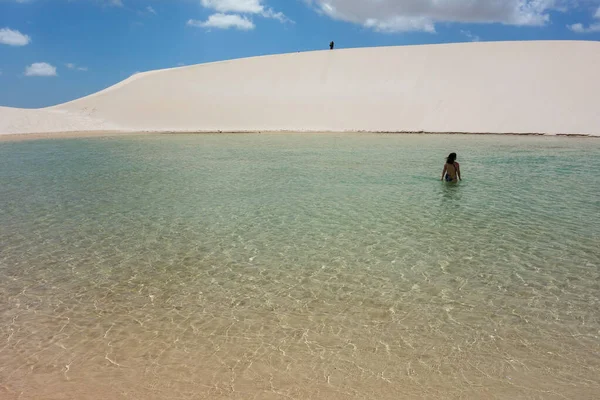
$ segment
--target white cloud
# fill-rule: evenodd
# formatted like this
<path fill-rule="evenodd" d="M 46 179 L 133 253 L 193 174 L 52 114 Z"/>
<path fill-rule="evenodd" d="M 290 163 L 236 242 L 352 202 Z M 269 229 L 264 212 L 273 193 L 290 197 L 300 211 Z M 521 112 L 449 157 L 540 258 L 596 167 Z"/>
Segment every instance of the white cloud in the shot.
<path fill-rule="evenodd" d="M 474 42 L 477 42 L 481 40 L 479 36 L 471 33 L 471 31 L 465 30 L 461 30 L 460 32 L 470 40 Z"/>
<path fill-rule="evenodd" d="M 202 7 L 212 9 L 222 14 L 227 13 L 250 14 L 256 14 L 266 18 L 271 18 L 279 20 L 281 22 L 291 22 L 283 13 L 274 11 L 273 9 L 265 7 L 263 0 L 201 0 Z"/>
<path fill-rule="evenodd" d="M 581 23 L 575 23 L 577 24 L 568 25 L 569 29 L 576 33 L 591 33 L 600 32 L 600 23 L 595 23 L 590 25 L 586 27 Z"/>
<path fill-rule="evenodd" d="M 65 65 L 68 69 L 72 70 L 83 71 L 88 71 L 88 69 L 87 67 L 77 66 L 76 64 L 72 63 L 66 63 Z"/>
<path fill-rule="evenodd" d="M 226 29 L 233 28 L 241 30 L 251 30 L 255 28 L 254 23 L 246 17 L 243 17 L 239 15 L 218 13 L 210 16 L 207 21 L 201 21 L 190 19 L 187 23 L 187 25 L 196 27 L 209 28 Z"/>
<path fill-rule="evenodd" d="M 569 29 L 577 33 L 581 33 L 585 32 L 585 28 L 582 23 L 575 23 L 577 24 L 567 25 L 567 26 Z"/>
<path fill-rule="evenodd" d="M 157 13 L 154 9 L 153 7 L 149 6 L 146 8 L 147 12 L 154 14 L 155 16 Z"/>
<path fill-rule="evenodd" d="M 25 76 L 57 76 L 56 67 L 44 62 L 39 63 L 34 63 L 31 65 L 26 67 L 25 72 Z"/>
<path fill-rule="evenodd" d="M 275 19 L 283 23 L 286 22 L 294 23 L 294 21 L 293 21 L 288 18 L 281 12 L 276 12 L 271 9 L 268 9 L 261 13 L 261 17 L 262 16 L 266 18 L 270 18 Z"/>
<path fill-rule="evenodd" d="M 364 26 L 368 27 L 380 32 L 394 32 L 417 31 L 423 31 L 432 33 L 435 32 L 435 27 L 433 22 L 429 19 L 422 17 L 405 17 L 398 16 L 390 18 L 384 20 L 380 20 L 375 18 L 370 18 L 364 21 Z"/>
<path fill-rule="evenodd" d="M 108 1 L 109 5 L 119 7 L 123 7 L 124 5 L 122 1 L 123 0 L 110 0 Z"/>
<path fill-rule="evenodd" d="M 584 33 L 593 33 L 600 32 L 600 22 L 596 22 L 586 27 L 584 24 L 580 23 L 576 23 L 571 25 L 567 25 L 568 28 L 574 32 L 583 34 Z M 600 7 L 599 7 L 593 16 L 594 19 L 600 19 Z"/>
<path fill-rule="evenodd" d="M 21 33 L 21 32 L 7 28 L 2 28 L 0 31 L 0 43 L 12 46 L 25 46 L 31 42 L 31 38 L 27 35 Z"/>
<path fill-rule="evenodd" d="M 201 0 L 202 7 L 213 9 L 221 13 L 233 12 L 238 13 L 247 13 L 256 14 L 264 12 L 264 7 L 261 0 Z"/>
<path fill-rule="evenodd" d="M 332 18 L 355 23 L 380 31 L 389 32 L 416 31 L 435 32 L 435 24 L 442 22 L 477 23 L 500 23 L 510 25 L 542 26 L 550 21 L 550 11 L 565 11 L 564 7 L 572 0 L 379 0 L 375 1 L 355 0 L 304 0 L 316 8 L 318 12 Z"/>

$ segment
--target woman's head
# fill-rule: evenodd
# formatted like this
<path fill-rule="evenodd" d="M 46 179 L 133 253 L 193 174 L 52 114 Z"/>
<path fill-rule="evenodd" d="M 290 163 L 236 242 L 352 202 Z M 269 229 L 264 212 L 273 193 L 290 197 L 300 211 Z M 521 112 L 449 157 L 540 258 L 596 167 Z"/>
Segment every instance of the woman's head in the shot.
<path fill-rule="evenodd" d="M 453 164 L 456 159 L 457 156 L 456 153 L 451 153 L 447 158 L 447 163 L 449 164 Z"/>

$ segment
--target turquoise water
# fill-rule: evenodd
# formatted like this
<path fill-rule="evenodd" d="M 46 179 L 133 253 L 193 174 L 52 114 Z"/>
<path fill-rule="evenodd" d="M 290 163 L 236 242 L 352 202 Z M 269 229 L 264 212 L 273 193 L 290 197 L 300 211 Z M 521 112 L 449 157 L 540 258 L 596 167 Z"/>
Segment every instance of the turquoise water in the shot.
<path fill-rule="evenodd" d="M 594 399 L 600 389 L 600 140 L 540 137 L 320 134 L 250 135 L 164 135 L 0 143 L 0 398 L 17 399 L 390 399 L 407 398 Z M 445 155 L 456 150 L 465 181 L 455 185 L 439 182 Z"/>

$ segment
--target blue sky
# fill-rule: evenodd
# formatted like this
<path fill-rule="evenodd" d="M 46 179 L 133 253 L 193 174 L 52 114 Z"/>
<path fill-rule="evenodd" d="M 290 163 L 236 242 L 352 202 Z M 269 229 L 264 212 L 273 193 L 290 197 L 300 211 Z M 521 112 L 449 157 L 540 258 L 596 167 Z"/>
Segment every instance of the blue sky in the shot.
<path fill-rule="evenodd" d="M 600 0 L 387 0 L 0 0 L 0 106 L 35 108 L 57 104 L 95 92 L 118 82 L 137 72 L 241 57 L 311 50 L 326 49 L 330 40 L 334 40 L 339 48 L 475 41 L 520 40 L 600 40 Z"/>

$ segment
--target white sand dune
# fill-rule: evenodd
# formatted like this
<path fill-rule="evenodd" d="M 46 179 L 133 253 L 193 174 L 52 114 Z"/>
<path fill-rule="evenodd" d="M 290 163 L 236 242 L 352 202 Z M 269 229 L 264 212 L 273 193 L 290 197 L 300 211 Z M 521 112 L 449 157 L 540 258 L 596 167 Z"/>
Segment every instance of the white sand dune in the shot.
<path fill-rule="evenodd" d="M 600 42 L 547 41 L 542 42 L 497 42 L 370 48 L 300 53 L 250 58 L 141 73 L 98 93 L 64 104 L 40 110 L 21 110 L 0 107 L 0 133 L 106 130 L 137 131 L 411 131 L 440 132 L 579 134 L 600 135 Z"/>
<path fill-rule="evenodd" d="M 119 130 L 117 126 L 100 119 L 90 117 L 86 112 L 72 112 L 56 108 L 34 109 L 23 109 L 4 107 L 0 107 L 0 134 L 37 133 L 68 132 L 105 131 Z"/>

